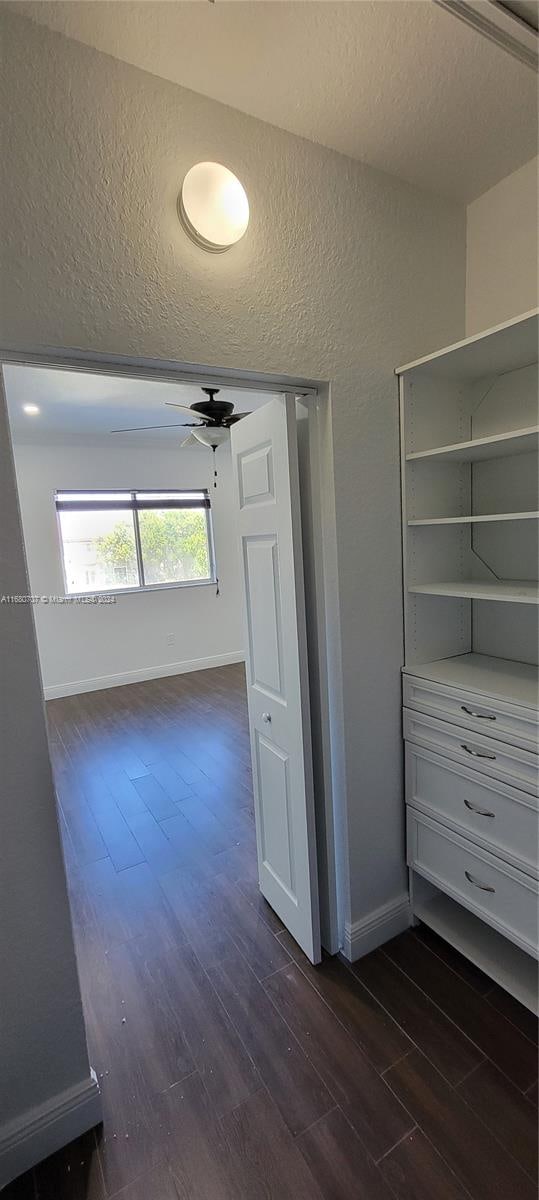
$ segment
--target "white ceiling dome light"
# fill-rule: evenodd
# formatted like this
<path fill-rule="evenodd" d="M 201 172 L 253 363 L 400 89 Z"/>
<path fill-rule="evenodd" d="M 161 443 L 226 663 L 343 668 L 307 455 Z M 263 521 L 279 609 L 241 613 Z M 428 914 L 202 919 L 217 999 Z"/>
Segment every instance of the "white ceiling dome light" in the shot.
<path fill-rule="evenodd" d="M 249 202 L 244 188 L 235 175 L 224 165 L 213 162 L 200 162 L 192 167 L 185 176 L 178 200 L 178 211 L 183 227 L 194 242 L 205 249 L 214 252 L 222 252 L 234 245 L 245 235 L 249 220 Z"/>

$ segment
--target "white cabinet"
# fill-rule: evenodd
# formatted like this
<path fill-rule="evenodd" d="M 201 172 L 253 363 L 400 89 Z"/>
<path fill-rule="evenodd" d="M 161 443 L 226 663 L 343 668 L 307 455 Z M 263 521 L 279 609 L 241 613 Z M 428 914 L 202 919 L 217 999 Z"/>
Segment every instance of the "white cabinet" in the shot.
<path fill-rule="evenodd" d="M 403 676 L 403 725 L 406 767 L 407 847 L 413 916 L 431 925 L 531 1008 L 537 1005 L 536 979 L 532 965 L 537 956 L 538 738 L 537 653 L 538 649 L 539 431 L 536 312 L 398 370 L 400 395 L 405 657 Z"/>

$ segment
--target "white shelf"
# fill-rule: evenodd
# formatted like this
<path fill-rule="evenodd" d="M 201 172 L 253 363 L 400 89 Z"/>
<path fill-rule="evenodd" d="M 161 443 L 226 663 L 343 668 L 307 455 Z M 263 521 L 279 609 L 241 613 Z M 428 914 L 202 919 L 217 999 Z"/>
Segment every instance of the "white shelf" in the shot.
<path fill-rule="evenodd" d="M 528 453 L 539 449 L 539 426 L 533 426 L 498 435 L 457 443 L 417 452 L 406 454 L 406 461 L 428 460 L 433 461 L 455 461 L 470 462 Z"/>
<path fill-rule="evenodd" d="M 458 597 L 468 599 L 488 600 L 511 603 L 530 604 L 539 604 L 539 583 L 527 581 L 477 580 L 437 582 L 412 585 L 408 589 L 411 593 L 420 594 Z"/>
<path fill-rule="evenodd" d="M 534 959 L 488 925 L 447 896 L 440 894 L 433 899 L 414 903 L 414 915 L 457 949 L 535 1014 L 538 1010 L 537 964 Z"/>
<path fill-rule="evenodd" d="M 429 680 L 433 682 L 493 696 L 533 709 L 537 709 L 539 688 L 538 668 L 532 665 L 475 653 L 470 653 L 422 664 L 404 667 L 403 671 L 407 675 Z"/>
<path fill-rule="evenodd" d="M 442 378 L 458 381 L 471 381 L 498 374 L 504 374 L 537 360 L 537 324 L 538 310 L 534 309 L 506 322 L 397 368 L 395 374 L 400 375 L 409 373 L 414 377 L 426 376 L 430 379 Z"/>
<path fill-rule="evenodd" d="M 450 517 L 411 519 L 407 522 L 409 526 L 423 526 L 468 524 L 509 521 L 535 520 L 539 519 L 539 511 L 529 511 L 517 513 L 503 513 L 483 515 L 474 515 Z"/>

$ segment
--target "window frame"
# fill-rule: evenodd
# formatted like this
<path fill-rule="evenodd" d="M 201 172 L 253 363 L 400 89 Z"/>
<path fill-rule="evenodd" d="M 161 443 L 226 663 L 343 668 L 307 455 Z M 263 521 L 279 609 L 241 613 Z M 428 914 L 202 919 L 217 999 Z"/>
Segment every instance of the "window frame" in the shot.
<path fill-rule="evenodd" d="M 179 588 L 214 586 L 218 584 L 210 494 L 208 488 L 186 489 L 119 488 L 85 489 L 64 488 L 55 490 L 53 494 L 64 592 L 65 597 L 71 599 L 144 593 Z M 118 507 L 118 511 L 126 511 L 132 514 L 139 584 L 120 588 L 102 588 L 72 592 L 68 591 L 64 547 L 60 517 L 61 511 L 75 511 L 80 505 L 80 511 L 91 511 L 94 506 L 104 510 Z M 209 578 L 149 584 L 145 579 L 138 511 L 151 507 L 160 508 L 203 508 L 205 512 L 210 574 Z M 175 495 L 198 498 L 184 504 L 158 503 L 158 497 Z M 130 501 L 119 505 L 113 501 L 102 505 L 98 503 L 98 496 L 123 496 L 130 495 Z M 72 501 L 72 508 L 69 502 L 62 502 L 61 497 L 66 495 L 73 496 L 96 496 L 95 504 L 91 501 Z M 136 495 L 155 496 L 155 502 L 137 504 Z"/>

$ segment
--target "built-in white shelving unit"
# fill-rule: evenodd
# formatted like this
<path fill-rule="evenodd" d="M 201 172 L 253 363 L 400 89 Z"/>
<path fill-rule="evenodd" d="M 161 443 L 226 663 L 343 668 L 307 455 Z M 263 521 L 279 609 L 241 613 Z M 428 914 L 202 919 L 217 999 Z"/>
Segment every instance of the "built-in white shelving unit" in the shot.
<path fill-rule="evenodd" d="M 538 707 L 539 493 L 538 313 L 533 313 L 398 369 L 400 397 L 405 636 L 404 694 L 406 741 L 407 852 L 414 918 L 429 924 L 529 1007 L 537 1007 L 538 842 L 537 757 Z"/>

